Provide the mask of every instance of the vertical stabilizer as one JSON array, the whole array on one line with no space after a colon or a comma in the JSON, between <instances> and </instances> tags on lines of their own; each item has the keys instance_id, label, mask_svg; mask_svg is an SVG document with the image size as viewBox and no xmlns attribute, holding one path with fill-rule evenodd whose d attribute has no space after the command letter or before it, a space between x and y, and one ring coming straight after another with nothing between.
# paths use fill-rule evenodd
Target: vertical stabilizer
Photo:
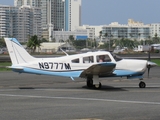
<instances>
[{"instance_id":1,"label":"vertical stabilizer","mask_svg":"<svg viewBox=\"0 0 160 120\"><path fill-rule=\"evenodd\" d=\"M9 54L13 65L18 64L25 63L35 60L35 58L30 55L23 47L16 39L17 38L4 38L8 49L8 52Z\"/></svg>"}]
</instances>

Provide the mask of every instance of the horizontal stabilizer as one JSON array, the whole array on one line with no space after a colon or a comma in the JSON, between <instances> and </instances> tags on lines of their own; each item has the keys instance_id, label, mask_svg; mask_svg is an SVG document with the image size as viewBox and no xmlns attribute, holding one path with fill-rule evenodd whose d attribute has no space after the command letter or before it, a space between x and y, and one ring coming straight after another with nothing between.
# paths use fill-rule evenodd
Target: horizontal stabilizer
<instances>
[{"instance_id":1,"label":"horizontal stabilizer","mask_svg":"<svg viewBox=\"0 0 160 120\"><path fill-rule=\"evenodd\" d=\"M25 69L22 67L13 67L11 66L12 69L21 70Z\"/></svg>"}]
</instances>

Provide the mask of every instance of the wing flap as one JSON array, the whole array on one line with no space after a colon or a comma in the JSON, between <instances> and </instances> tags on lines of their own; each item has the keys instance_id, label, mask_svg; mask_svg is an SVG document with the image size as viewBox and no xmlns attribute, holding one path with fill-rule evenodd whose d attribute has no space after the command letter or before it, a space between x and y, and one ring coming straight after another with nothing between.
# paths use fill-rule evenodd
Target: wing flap
<instances>
[{"instance_id":1,"label":"wing flap","mask_svg":"<svg viewBox=\"0 0 160 120\"><path fill-rule=\"evenodd\" d=\"M88 75L93 75L104 76L108 76L113 74L114 69L116 65L115 63L109 62L104 62L106 63L101 63L93 65L88 68L81 73L80 77L86 77Z\"/></svg>"}]
</instances>

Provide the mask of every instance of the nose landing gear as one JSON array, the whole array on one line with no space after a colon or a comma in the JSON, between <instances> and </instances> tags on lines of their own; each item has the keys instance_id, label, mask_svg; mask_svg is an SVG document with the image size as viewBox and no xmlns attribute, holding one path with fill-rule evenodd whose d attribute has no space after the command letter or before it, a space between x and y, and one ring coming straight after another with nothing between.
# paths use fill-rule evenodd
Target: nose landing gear
<instances>
[{"instance_id":1,"label":"nose landing gear","mask_svg":"<svg viewBox=\"0 0 160 120\"><path fill-rule=\"evenodd\" d=\"M145 82L141 81L139 84L139 88L145 88L146 86Z\"/></svg>"}]
</instances>

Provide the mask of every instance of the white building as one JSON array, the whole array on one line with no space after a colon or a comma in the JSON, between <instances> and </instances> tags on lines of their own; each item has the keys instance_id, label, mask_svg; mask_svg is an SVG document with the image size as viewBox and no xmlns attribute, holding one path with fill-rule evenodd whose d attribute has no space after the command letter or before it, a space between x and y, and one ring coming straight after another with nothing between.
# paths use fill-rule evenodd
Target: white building
<instances>
[{"instance_id":1,"label":"white building","mask_svg":"<svg viewBox=\"0 0 160 120\"><path fill-rule=\"evenodd\" d=\"M24 5L28 5L36 7L39 7L41 4L41 0L14 0L14 6L20 7L20 6Z\"/></svg>"},{"instance_id":2,"label":"white building","mask_svg":"<svg viewBox=\"0 0 160 120\"><path fill-rule=\"evenodd\" d=\"M100 32L101 30L102 32L102 28L103 26L102 25L98 26L94 26L84 25L82 26L76 27L76 29L80 29L87 30L87 35L89 39L95 39L99 38Z\"/></svg>"},{"instance_id":3,"label":"white building","mask_svg":"<svg viewBox=\"0 0 160 120\"><path fill-rule=\"evenodd\" d=\"M81 25L81 0L64 0L65 2L65 31L73 31L76 29L74 28Z\"/></svg>"},{"instance_id":4,"label":"white building","mask_svg":"<svg viewBox=\"0 0 160 120\"><path fill-rule=\"evenodd\" d=\"M37 47L37 50L35 51L40 52L49 53L53 53L57 51L58 51L59 47L65 44L66 43L59 43L61 42L57 43L43 42L42 44L41 42L40 51Z\"/></svg>"},{"instance_id":5,"label":"white building","mask_svg":"<svg viewBox=\"0 0 160 120\"><path fill-rule=\"evenodd\" d=\"M128 22L129 23L124 25L122 24L117 23L119 22L114 22L108 25L104 25L102 29L102 36L109 38L113 38L117 39L126 38L140 40L144 40L148 39L150 35L150 31L151 29L150 25L145 25L141 22L138 22L131 19L129 19ZM106 34L107 36L104 35Z\"/></svg>"},{"instance_id":6,"label":"white building","mask_svg":"<svg viewBox=\"0 0 160 120\"><path fill-rule=\"evenodd\" d=\"M21 6L20 8L16 7L0 5L0 37L13 37L17 38L20 42L26 42L28 40L29 36L37 35L40 39L41 35L41 10L39 8L27 6Z\"/></svg>"},{"instance_id":7,"label":"white building","mask_svg":"<svg viewBox=\"0 0 160 120\"><path fill-rule=\"evenodd\" d=\"M78 29L82 29L87 30L87 34L88 38L93 39L97 39L95 40L101 41L100 35L100 31L102 31L102 41L106 41L107 40L106 37L109 39L111 38L111 37L116 39L127 38L131 39L144 40L148 39L151 35L151 26L149 25L145 25L141 22L135 21L133 19L129 19L128 22L128 24L120 24L117 22L112 22L112 23L108 25L93 26L87 25L80 26L75 28ZM105 36L106 34L107 36Z\"/></svg>"},{"instance_id":8,"label":"white building","mask_svg":"<svg viewBox=\"0 0 160 120\"><path fill-rule=\"evenodd\" d=\"M152 23L151 26L151 37L155 37L156 33L158 38L159 36L160 38L160 23Z\"/></svg>"},{"instance_id":9,"label":"white building","mask_svg":"<svg viewBox=\"0 0 160 120\"><path fill-rule=\"evenodd\" d=\"M87 34L87 30L78 29L80 30L70 31L53 31L52 36L53 34L53 39L55 39L57 43L58 42L64 42L70 38L68 37L72 35L73 36L75 40L86 40L88 38Z\"/></svg>"}]
</instances>

